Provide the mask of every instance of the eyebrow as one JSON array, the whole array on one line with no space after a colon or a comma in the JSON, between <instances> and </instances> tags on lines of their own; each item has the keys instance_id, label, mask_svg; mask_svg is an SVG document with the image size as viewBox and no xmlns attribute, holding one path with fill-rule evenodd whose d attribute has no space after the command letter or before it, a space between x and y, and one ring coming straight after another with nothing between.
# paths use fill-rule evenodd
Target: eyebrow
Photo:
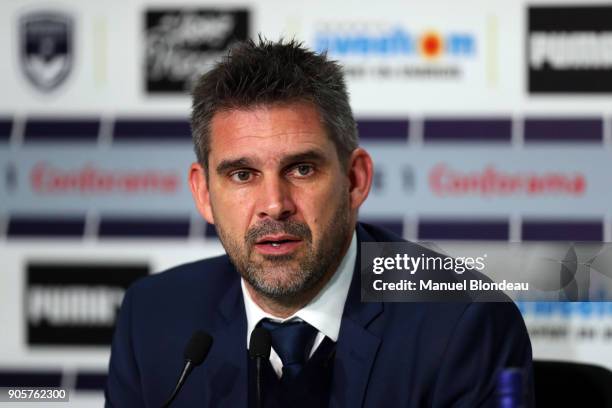
<instances>
[{"instance_id":1,"label":"eyebrow","mask_svg":"<svg viewBox=\"0 0 612 408\"><path fill-rule=\"evenodd\" d=\"M309 161L317 163L321 163L325 161L326 157L324 153L316 149L306 151L288 155L283 157L280 162L282 168L298 162ZM216 172L221 175L233 170L245 168L255 167L256 161L248 157L239 157L241 158L223 160L216 166Z\"/></svg>"},{"instance_id":2,"label":"eyebrow","mask_svg":"<svg viewBox=\"0 0 612 408\"><path fill-rule=\"evenodd\" d=\"M234 159L229 159L221 161L217 166L216 169L217 174L224 174L232 170L248 167L253 167L253 163L249 158L245 157Z\"/></svg>"},{"instance_id":3,"label":"eyebrow","mask_svg":"<svg viewBox=\"0 0 612 408\"><path fill-rule=\"evenodd\" d=\"M306 162L308 161L317 163L321 163L325 161L326 157L323 152L315 149L293 154L286 156L281 159L280 163L283 168L296 163L301 162Z\"/></svg>"}]
</instances>

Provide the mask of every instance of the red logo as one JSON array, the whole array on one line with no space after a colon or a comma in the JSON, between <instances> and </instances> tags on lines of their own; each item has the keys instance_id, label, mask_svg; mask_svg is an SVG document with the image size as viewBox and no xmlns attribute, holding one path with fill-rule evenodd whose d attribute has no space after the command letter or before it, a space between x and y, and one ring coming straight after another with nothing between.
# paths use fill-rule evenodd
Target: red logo
<instances>
[{"instance_id":1,"label":"red logo","mask_svg":"<svg viewBox=\"0 0 612 408\"><path fill-rule=\"evenodd\" d=\"M420 39L419 45L422 53L425 57L430 59L434 59L440 56L444 48L444 42L440 34L436 32L430 31L424 34Z\"/></svg>"},{"instance_id":2,"label":"red logo","mask_svg":"<svg viewBox=\"0 0 612 408\"><path fill-rule=\"evenodd\" d=\"M533 172L506 172L498 170L492 165L487 166L481 171L467 172L450 168L445 163L440 163L433 168L429 174L429 183L431 190L437 195L442 196L455 195L453 196L466 195L497 196L522 195L532 196L553 195L560 195L579 196L585 194L587 181L582 173L569 174L558 172L537 173Z\"/></svg>"},{"instance_id":3,"label":"red logo","mask_svg":"<svg viewBox=\"0 0 612 408\"><path fill-rule=\"evenodd\" d=\"M152 170L109 170L97 168L90 164L76 169L67 170L54 167L43 161L35 165L30 175L32 189L37 193L42 194L65 193L94 194L125 193L131 194L148 193L155 193L168 194L175 193L179 188L180 180L175 173Z\"/></svg>"}]
</instances>

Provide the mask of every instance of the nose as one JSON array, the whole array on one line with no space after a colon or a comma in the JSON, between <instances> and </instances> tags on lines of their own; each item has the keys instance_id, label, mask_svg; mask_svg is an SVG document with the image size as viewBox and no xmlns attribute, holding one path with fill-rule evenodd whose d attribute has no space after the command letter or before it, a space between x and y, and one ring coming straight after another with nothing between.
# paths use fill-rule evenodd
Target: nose
<instances>
[{"instance_id":1,"label":"nose","mask_svg":"<svg viewBox=\"0 0 612 408\"><path fill-rule=\"evenodd\" d=\"M274 176L269 176L263 181L262 185L257 213L259 218L264 218L268 217L277 220L284 220L295 214L296 210L296 206L292 196L291 188L282 177Z\"/></svg>"}]
</instances>

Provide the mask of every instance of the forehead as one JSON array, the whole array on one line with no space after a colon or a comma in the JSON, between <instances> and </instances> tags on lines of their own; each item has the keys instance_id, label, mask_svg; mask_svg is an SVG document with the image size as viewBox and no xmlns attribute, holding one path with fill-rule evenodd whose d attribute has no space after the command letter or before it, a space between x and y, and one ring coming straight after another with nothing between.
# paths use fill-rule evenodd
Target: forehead
<instances>
[{"instance_id":1,"label":"forehead","mask_svg":"<svg viewBox=\"0 0 612 408\"><path fill-rule=\"evenodd\" d=\"M228 157L257 156L263 159L280 158L284 155L307 149L316 149L324 152L330 150L335 153L335 147L325 131L318 111L313 105L305 103L295 103L284 105L259 106L252 108L227 110L216 113L211 121L210 160L214 162Z\"/></svg>"}]
</instances>

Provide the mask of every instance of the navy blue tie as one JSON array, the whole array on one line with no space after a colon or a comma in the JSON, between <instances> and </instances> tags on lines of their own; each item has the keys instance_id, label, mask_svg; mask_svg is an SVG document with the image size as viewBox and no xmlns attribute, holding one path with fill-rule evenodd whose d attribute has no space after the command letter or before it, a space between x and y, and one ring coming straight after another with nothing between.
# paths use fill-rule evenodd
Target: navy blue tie
<instances>
[{"instance_id":1,"label":"navy blue tie","mask_svg":"<svg viewBox=\"0 0 612 408\"><path fill-rule=\"evenodd\" d=\"M270 332L272 342L272 346L280 358L283 364L282 373L282 380L286 381L295 379L307 361L311 351L318 330L304 321L293 321L282 323L274 322L266 319L261 321L261 326Z\"/></svg>"}]
</instances>

